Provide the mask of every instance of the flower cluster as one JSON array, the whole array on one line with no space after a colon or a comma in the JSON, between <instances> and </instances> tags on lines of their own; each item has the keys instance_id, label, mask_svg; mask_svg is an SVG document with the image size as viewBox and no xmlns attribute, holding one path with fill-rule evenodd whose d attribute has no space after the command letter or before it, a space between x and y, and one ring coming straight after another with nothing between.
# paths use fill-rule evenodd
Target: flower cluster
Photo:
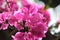
<instances>
[{"instance_id":1,"label":"flower cluster","mask_svg":"<svg viewBox=\"0 0 60 40\"><path fill-rule=\"evenodd\" d=\"M21 0L22 4L22 7L18 7L17 3L16 2L16 1L11 0L13 1L10 0L6 2L8 3L6 4L4 10L5 8L4 12L0 13L0 30L6 30L9 26L9 25L16 28L18 31L15 35L12 35L12 40L41 40L42 37L45 37L45 33L47 32L48 28L49 27L47 27L50 20L50 16L48 10L44 10L44 6L43 5L33 4L31 3L27 0Z\"/></svg>"}]
</instances>

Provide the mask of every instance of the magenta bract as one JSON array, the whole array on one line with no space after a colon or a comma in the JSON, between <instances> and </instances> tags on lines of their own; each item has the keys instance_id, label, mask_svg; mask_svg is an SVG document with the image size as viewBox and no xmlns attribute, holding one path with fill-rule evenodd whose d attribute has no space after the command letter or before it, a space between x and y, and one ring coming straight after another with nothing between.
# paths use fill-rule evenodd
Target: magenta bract
<instances>
[{"instance_id":1,"label":"magenta bract","mask_svg":"<svg viewBox=\"0 0 60 40\"><path fill-rule=\"evenodd\" d=\"M9 25L16 28L18 31L15 35L12 35L12 40L41 40L41 38L46 37L45 34L48 30L48 27L47 27L50 20L50 16L48 10L44 10L44 6L43 5L39 5L34 3L30 3L29 0L21 0L22 4L22 7L19 8L16 2L9 0L11 1L6 1L9 3L5 5L5 11L4 12L0 14L0 30L3 29L4 30L8 28L9 26ZM8 4L9 4L9 5L8 6ZM9 23L6 23L7 22Z\"/></svg>"}]
</instances>

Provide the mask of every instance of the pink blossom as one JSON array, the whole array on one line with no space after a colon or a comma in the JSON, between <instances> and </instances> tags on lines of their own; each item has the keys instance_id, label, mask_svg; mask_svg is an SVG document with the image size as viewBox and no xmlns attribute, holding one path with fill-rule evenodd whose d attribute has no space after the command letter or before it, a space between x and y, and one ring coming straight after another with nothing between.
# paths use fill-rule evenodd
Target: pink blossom
<instances>
[{"instance_id":1,"label":"pink blossom","mask_svg":"<svg viewBox=\"0 0 60 40\"><path fill-rule=\"evenodd\" d=\"M45 35L44 31L48 31L47 30L46 24L40 23L36 25L34 26L36 27L31 28L31 32L34 36L41 37L45 37Z\"/></svg>"},{"instance_id":2,"label":"pink blossom","mask_svg":"<svg viewBox=\"0 0 60 40\"><path fill-rule=\"evenodd\" d=\"M2 13L4 9L1 7L0 8L0 13Z\"/></svg>"},{"instance_id":3,"label":"pink blossom","mask_svg":"<svg viewBox=\"0 0 60 40\"><path fill-rule=\"evenodd\" d=\"M22 29L25 29L22 27L22 23L18 23L18 22L14 24L15 28L19 31Z\"/></svg>"},{"instance_id":4,"label":"pink blossom","mask_svg":"<svg viewBox=\"0 0 60 40\"><path fill-rule=\"evenodd\" d=\"M15 36L12 36L13 40L25 40L24 37L24 33L17 32Z\"/></svg>"},{"instance_id":5,"label":"pink blossom","mask_svg":"<svg viewBox=\"0 0 60 40\"><path fill-rule=\"evenodd\" d=\"M4 23L2 23L4 24L0 23L0 30L3 29L1 30L6 30L8 28L8 24Z\"/></svg>"},{"instance_id":6,"label":"pink blossom","mask_svg":"<svg viewBox=\"0 0 60 40\"><path fill-rule=\"evenodd\" d=\"M29 6L31 3L30 4L29 0L21 0L23 6Z\"/></svg>"},{"instance_id":7,"label":"pink blossom","mask_svg":"<svg viewBox=\"0 0 60 40\"><path fill-rule=\"evenodd\" d=\"M18 12L14 12L13 16L16 17L17 21L18 22L22 22L24 15L24 13Z\"/></svg>"},{"instance_id":8,"label":"pink blossom","mask_svg":"<svg viewBox=\"0 0 60 40\"><path fill-rule=\"evenodd\" d=\"M48 28L49 27L47 27L50 20L50 16L48 10L44 10L44 6L41 6L37 4L33 4L29 1L31 0L21 0L22 4L22 7L18 9L18 5L17 5L16 1L12 0L7 0L8 3L5 5L5 9L8 11L4 11L4 12L0 14L0 30L3 30L1 29L6 30L9 26L9 25L16 28L18 31L15 35L12 35L12 39L15 40L39 40L39 38L42 39L40 38L46 37L45 34L47 32Z\"/></svg>"},{"instance_id":9,"label":"pink blossom","mask_svg":"<svg viewBox=\"0 0 60 40\"><path fill-rule=\"evenodd\" d=\"M18 22L16 22L15 26L17 28L18 31L21 31L16 33L15 36L12 36L13 40L39 40L39 38L42 38L45 37L45 34L47 32L48 28L47 27L50 20L50 16L47 10L44 10L44 8L39 6L36 4L33 5L33 4L29 4L27 0L25 0L24 1L22 0L23 7L21 8L21 12L18 12L18 13L14 13L14 16L18 19ZM25 1L26 1L26 2ZM26 4L25 4L26 3Z\"/></svg>"},{"instance_id":10,"label":"pink blossom","mask_svg":"<svg viewBox=\"0 0 60 40\"><path fill-rule=\"evenodd\" d=\"M37 13L38 11L38 5L37 4L34 4L30 5L29 9L29 13Z\"/></svg>"},{"instance_id":11,"label":"pink blossom","mask_svg":"<svg viewBox=\"0 0 60 40\"><path fill-rule=\"evenodd\" d=\"M3 12L5 13L0 14L0 22L1 26L0 24L0 30L3 29L3 30L7 29L9 24L8 25L6 21L8 17L8 13L7 15L8 12Z\"/></svg>"},{"instance_id":12,"label":"pink blossom","mask_svg":"<svg viewBox=\"0 0 60 40\"><path fill-rule=\"evenodd\" d=\"M5 9L8 11L14 11L18 10L18 6L16 2L12 1L13 2L9 2L9 3L5 5Z\"/></svg>"},{"instance_id":13,"label":"pink blossom","mask_svg":"<svg viewBox=\"0 0 60 40\"><path fill-rule=\"evenodd\" d=\"M50 21L49 11L47 10L46 9L43 13L44 18L43 21L49 23Z\"/></svg>"},{"instance_id":14,"label":"pink blossom","mask_svg":"<svg viewBox=\"0 0 60 40\"><path fill-rule=\"evenodd\" d=\"M3 3L5 0L0 0L0 7L1 7Z\"/></svg>"},{"instance_id":15,"label":"pink blossom","mask_svg":"<svg viewBox=\"0 0 60 40\"><path fill-rule=\"evenodd\" d=\"M18 0L7 0L7 2L16 2Z\"/></svg>"},{"instance_id":16,"label":"pink blossom","mask_svg":"<svg viewBox=\"0 0 60 40\"><path fill-rule=\"evenodd\" d=\"M8 23L12 26L16 23L14 22L18 22L17 21L16 17L12 16L11 15L8 19Z\"/></svg>"},{"instance_id":17,"label":"pink blossom","mask_svg":"<svg viewBox=\"0 0 60 40\"><path fill-rule=\"evenodd\" d=\"M26 33L18 32L15 34L15 36L12 35L13 40L40 40L38 38L34 37L33 36L31 33L28 33L24 32Z\"/></svg>"},{"instance_id":18,"label":"pink blossom","mask_svg":"<svg viewBox=\"0 0 60 40\"><path fill-rule=\"evenodd\" d=\"M7 14L10 12L4 12L0 14L0 23L1 23L5 22L8 18L10 14Z\"/></svg>"}]
</instances>

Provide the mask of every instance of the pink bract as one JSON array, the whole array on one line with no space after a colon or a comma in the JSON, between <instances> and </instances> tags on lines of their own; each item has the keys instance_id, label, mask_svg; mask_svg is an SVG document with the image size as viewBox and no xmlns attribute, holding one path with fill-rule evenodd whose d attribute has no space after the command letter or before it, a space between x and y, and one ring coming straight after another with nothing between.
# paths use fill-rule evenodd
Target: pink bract
<instances>
[{"instance_id":1,"label":"pink bract","mask_svg":"<svg viewBox=\"0 0 60 40\"><path fill-rule=\"evenodd\" d=\"M48 24L50 20L50 15L49 15L49 12L47 10L44 10L44 6L41 7L36 4L30 4L30 3L29 4L27 0L25 0L24 1L22 0L22 5L24 6L21 8L21 13L19 12L17 14L20 14L20 18L19 18L19 15L16 15L16 16L20 20L21 19L21 21L16 23L20 23L21 25L20 26L16 26L17 29L21 31L16 33L15 36L12 36L13 40L39 40L39 38L43 38L43 37L46 37L45 34L47 32L48 28L47 26L48 26ZM20 27L23 27L21 30ZM21 14L23 14L22 16ZM26 21L24 22L24 21ZM25 25L23 26L23 25ZM27 28L25 29L25 28ZM24 23L25 23L25 24ZM25 30L25 31L24 31Z\"/></svg>"},{"instance_id":2,"label":"pink bract","mask_svg":"<svg viewBox=\"0 0 60 40\"><path fill-rule=\"evenodd\" d=\"M27 32L24 33L18 32L14 35L16 36L12 35L13 40L40 40L38 38L34 36L30 33L25 33Z\"/></svg>"},{"instance_id":3,"label":"pink bract","mask_svg":"<svg viewBox=\"0 0 60 40\"><path fill-rule=\"evenodd\" d=\"M5 10L8 11L14 11L18 10L18 6L16 2L12 1L13 2L9 2L9 3L5 5Z\"/></svg>"},{"instance_id":4,"label":"pink bract","mask_svg":"<svg viewBox=\"0 0 60 40\"><path fill-rule=\"evenodd\" d=\"M3 30L9 29L7 28L9 27L11 26L14 27L19 31L14 35L12 35L12 40L43 40L40 38L47 37L45 35L48 30L48 27L47 27L50 20L50 16L48 10L45 10L43 5L39 5L34 3L33 4L29 1L31 0L21 0L22 4L22 7L19 8L16 2L17 1L11 0L7 0L8 3L6 4L4 10L5 8L4 12L0 13L0 30L4 29ZM9 26L9 25L10 25L10 26Z\"/></svg>"}]
</instances>

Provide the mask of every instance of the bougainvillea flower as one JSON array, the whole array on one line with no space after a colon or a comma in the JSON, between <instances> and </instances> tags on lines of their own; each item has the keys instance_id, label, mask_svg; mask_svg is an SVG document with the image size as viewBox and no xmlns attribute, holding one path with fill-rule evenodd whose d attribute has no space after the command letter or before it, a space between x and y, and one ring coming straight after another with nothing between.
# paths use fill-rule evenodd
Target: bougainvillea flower
<instances>
[{"instance_id":1,"label":"bougainvillea flower","mask_svg":"<svg viewBox=\"0 0 60 40\"><path fill-rule=\"evenodd\" d=\"M39 38L41 38L45 37L45 33L47 32L48 28L49 27L47 27L50 20L49 12L46 10L44 10L44 6L41 7L36 4L32 4L28 2L30 1L24 0L22 0L22 4L23 6L21 8L21 12L16 13L14 14L15 16L19 21L18 20L17 24L14 24L17 26L15 26L19 32L16 33L15 36L12 36L13 40L39 40ZM20 25L19 26L19 24L20 24ZM21 30L21 28L22 28L22 29Z\"/></svg>"},{"instance_id":2,"label":"bougainvillea flower","mask_svg":"<svg viewBox=\"0 0 60 40\"><path fill-rule=\"evenodd\" d=\"M4 13L0 13L0 23L1 23L5 22L8 18L10 14L7 14L10 12L2 12Z\"/></svg>"},{"instance_id":3,"label":"bougainvillea flower","mask_svg":"<svg viewBox=\"0 0 60 40\"><path fill-rule=\"evenodd\" d=\"M12 0L6 0L7 4L6 4L4 9L7 10L1 13L0 14L0 30L5 30L9 27L11 26L16 28L17 29L17 33L14 35L12 35L12 40L42 40L43 37L46 37L45 34L48 30L48 27L47 27L50 20L50 16L48 10L45 10L43 5L39 5L34 3L31 3L30 0L21 0L22 4L21 8L20 6L19 8L16 2L17 1Z\"/></svg>"},{"instance_id":4,"label":"bougainvillea flower","mask_svg":"<svg viewBox=\"0 0 60 40\"><path fill-rule=\"evenodd\" d=\"M8 11L14 11L18 10L18 6L16 2L12 1L13 2L9 2L9 3L5 5L5 9Z\"/></svg>"},{"instance_id":5,"label":"bougainvillea flower","mask_svg":"<svg viewBox=\"0 0 60 40\"><path fill-rule=\"evenodd\" d=\"M21 0L23 6L27 6L31 4L30 1L31 0Z\"/></svg>"},{"instance_id":6,"label":"bougainvillea flower","mask_svg":"<svg viewBox=\"0 0 60 40\"><path fill-rule=\"evenodd\" d=\"M44 31L48 31L47 30L46 24L40 23L36 25L34 26L36 27L31 28L31 32L34 36L41 37L45 37L45 35Z\"/></svg>"},{"instance_id":7,"label":"bougainvillea flower","mask_svg":"<svg viewBox=\"0 0 60 40\"><path fill-rule=\"evenodd\" d=\"M0 0L0 7L1 7L3 3L5 0Z\"/></svg>"},{"instance_id":8,"label":"bougainvillea flower","mask_svg":"<svg viewBox=\"0 0 60 40\"><path fill-rule=\"evenodd\" d=\"M18 0L7 0L7 2L16 2Z\"/></svg>"},{"instance_id":9,"label":"bougainvillea flower","mask_svg":"<svg viewBox=\"0 0 60 40\"><path fill-rule=\"evenodd\" d=\"M25 40L24 37L24 33L17 32L15 36L12 36L13 40Z\"/></svg>"},{"instance_id":10,"label":"bougainvillea flower","mask_svg":"<svg viewBox=\"0 0 60 40\"><path fill-rule=\"evenodd\" d=\"M8 13L10 12L3 12L5 13L1 13L0 16L0 30L3 29L3 30L7 29L9 24L7 24L6 20L8 19L9 15Z\"/></svg>"},{"instance_id":11,"label":"bougainvillea flower","mask_svg":"<svg viewBox=\"0 0 60 40\"><path fill-rule=\"evenodd\" d=\"M5 23L1 24L3 23L0 23L0 30L3 29L1 30L6 30L7 29L9 25Z\"/></svg>"},{"instance_id":12,"label":"bougainvillea flower","mask_svg":"<svg viewBox=\"0 0 60 40\"><path fill-rule=\"evenodd\" d=\"M23 3L25 6L24 6L21 8L22 9L22 13L23 14L22 17L19 18L19 15L18 16L16 15L17 18L22 19L21 22L16 22L20 24L20 26L15 26L17 29L21 31L16 33L15 36L12 36L13 40L39 40L39 38L45 37L45 34L47 31L49 29L47 27L50 20L50 17L47 10L44 10L44 8L37 5L36 5L35 4L33 5L33 4L30 5L30 4L25 4ZM21 26L23 29L20 29ZM27 0L26 1L28 3ZM27 5L28 5L28 8ZM39 7L40 7L40 8ZM25 11L26 10L26 11ZM17 13L18 14L18 13ZM21 14L21 13L20 13ZM20 16L21 16L21 15ZM18 24L17 24L18 25Z\"/></svg>"},{"instance_id":13,"label":"bougainvillea flower","mask_svg":"<svg viewBox=\"0 0 60 40\"><path fill-rule=\"evenodd\" d=\"M10 16L8 20L8 23L12 26L16 23L14 22L18 22L17 21L16 17L12 16Z\"/></svg>"},{"instance_id":14,"label":"bougainvillea flower","mask_svg":"<svg viewBox=\"0 0 60 40\"><path fill-rule=\"evenodd\" d=\"M16 36L12 35L13 40L41 40L39 39L38 39L30 33L25 33L27 32L24 33L18 32L14 35Z\"/></svg>"}]
</instances>

